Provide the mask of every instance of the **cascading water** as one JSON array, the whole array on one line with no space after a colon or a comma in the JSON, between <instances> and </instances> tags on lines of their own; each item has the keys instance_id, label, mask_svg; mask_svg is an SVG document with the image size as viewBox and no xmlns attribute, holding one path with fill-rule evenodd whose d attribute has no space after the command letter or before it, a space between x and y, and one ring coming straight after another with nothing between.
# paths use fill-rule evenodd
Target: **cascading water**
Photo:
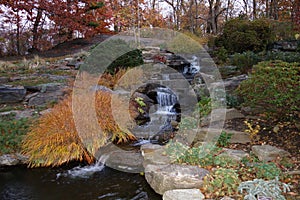
<instances>
[{"instance_id":1,"label":"cascading water","mask_svg":"<svg viewBox=\"0 0 300 200\"><path fill-rule=\"evenodd\" d=\"M176 121L177 114L175 106L178 102L177 96L168 88L164 87L155 87L156 97L155 95L157 104L151 107L149 112L150 122L144 125L140 126L136 126L132 132L140 139L134 146L140 145L149 142L156 142L154 137L166 131L172 132L173 130L171 125L171 121Z\"/></svg>"},{"instance_id":2,"label":"cascading water","mask_svg":"<svg viewBox=\"0 0 300 200\"><path fill-rule=\"evenodd\" d=\"M98 172L102 171L104 169L106 160L109 158L109 155L101 155L101 156L97 161L95 164L84 166L78 166L63 173L58 173L57 175L57 179L63 176L63 177L80 178L88 178L95 173Z\"/></svg>"},{"instance_id":3,"label":"cascading water","mask_svg":"<svg viewBox=\"0 0 300 200\"><path fill-rule=\"evenodd\" d=\"M192 77L199 72L200 72L200 68L199 61L198 57L194 55L191 59L187 59L187 60L190 64L184 67L183 74L183 75L187 76L188 75L192 76Z\"/></svg>"},{"instance_id":4,"label":"cascading water","mask_svg":"<svg viewBox=\"0 0 300 200\"><path fill-rule=\"evenodd\" d=\"M163 114L163 113L172 115L176 114L173 108L176 103L177 103L177 99L176 95L175 95L167 88L158 88L157 95L156 99L157 97L158 106L157 113L159 113Z\"/></svg>"}]
</instances>

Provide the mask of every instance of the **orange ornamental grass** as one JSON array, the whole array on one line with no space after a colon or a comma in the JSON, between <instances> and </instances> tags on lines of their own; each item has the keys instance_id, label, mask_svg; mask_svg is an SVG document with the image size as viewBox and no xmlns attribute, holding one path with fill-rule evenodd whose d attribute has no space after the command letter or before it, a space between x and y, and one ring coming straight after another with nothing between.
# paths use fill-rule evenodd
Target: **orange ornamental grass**
<instances>
[{"instance_id":1,"label":"orange ornamental grass","mask_svg":"<svg viewBox=\"0 0 300 200\"><path fill-rule=\"evenodd\" d=\"M58 166L62 164L67 163L70 161L84 161L91 163L95 161L94 154L87 150L88 149L83 143L76 130L72 109L72 99L70 96L57 104L50 112L40 117L37 124L31 127L30 132L24 137L22 145L23 149L23 153L29 156L29 167L52 166ZM87 135L91 138L84 138L91 140L93 146L88 148L94 149L98 148L106 144L108 140L119 142L126 142L129 140L134 140L135 136L125 127L122 127L115 122L111 107L111 93L107 91L97 91L95 98L96 113L99 126L99 130L101 129L103 133L100 137L101 141L94 141L93 135ZM118 106L122 107L123 106L114 104L114 106ZM116 114L122 116L122 113L118 113ZM122 109L116 112L123 112ZM122 104L122 101L117 101L121 104Z\"/></svg>"}]
</instances>

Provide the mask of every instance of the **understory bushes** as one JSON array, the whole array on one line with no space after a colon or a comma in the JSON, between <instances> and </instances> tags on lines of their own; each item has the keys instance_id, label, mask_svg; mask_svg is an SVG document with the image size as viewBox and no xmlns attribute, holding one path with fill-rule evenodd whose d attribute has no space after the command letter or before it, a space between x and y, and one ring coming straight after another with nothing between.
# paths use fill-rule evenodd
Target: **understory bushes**
<instances>
[{"instance_id":1,"label":"understory bushes","mask_svg":"<svg viewBox=\"0 0 300 200\"><path fill-rule=\"evenodd\" d=\"M252 51L257 52L261 51L265 49L268 43L272 42L273 38L273 34L270 25L269 21L264 19L259 19L251 21L247 19L240 18L236 18L226 22L222 35L215 40L215 45L220 47L224 46L226 50L230 53L236 53L234 52L241 53L247 51Z\"/></svg>"},{"instance_id":2,"label":"understory bushes","mask_svg":"<svg viewBox=\"0 0 300 200\"><path fill-rule=\"evenodd\" d=\"M249 79L242 82L240 86L237 90L238 94L242 96L244 100L244 105L252 107L258 109L262 113L266 113L268 117L277 118L291 118L298 115L300 111L300 95L299 91L300 87L300 63L289 63L281 61L264 61L266 62L261 62L253 67L252 72Z\"/></svg>"},{"instance_id":3,"label":"understory bushes","mask_svg":"<svg viewBox=\"0 0 300 200\"><path fill-rule=\"evenodd\" d=\"M229 61L231 65L237 66L239 70L243 73L247 73L251 70L253 66L262 61L280 60L286 62L291 63L296 62L300 62L300 52L280 52L282 51L272 52L273 51L255 53L251 51L245 51L247 52L240 53L236 53L231 56L230 57Z\"/></svg>"}]
</instances>

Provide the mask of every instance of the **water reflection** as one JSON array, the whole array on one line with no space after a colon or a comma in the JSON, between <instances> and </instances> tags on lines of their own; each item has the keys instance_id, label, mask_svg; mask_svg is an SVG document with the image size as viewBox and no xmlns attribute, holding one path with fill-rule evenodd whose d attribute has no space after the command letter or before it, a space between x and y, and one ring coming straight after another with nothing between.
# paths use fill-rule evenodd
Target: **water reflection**
<instances>
[{"instance_id":1,"label":"water reflection","mask_svg":"<svg viewBox=\"0 0 300 200\"><path fill-rule=\"evenodd\" d=\"M143 176L136 174L124 173L106 167L101 171L96 172L88 177L75 177L63 176L56 178L57 174L66 172L66 169L34 169L18 168L0 169L0 200L40 200L42 199L49 200L63 199L66 200L91 200L95 199L110 200L155 200L162 199L161 196L155 193L146 182Z\"/></svg>"}]
</instances>

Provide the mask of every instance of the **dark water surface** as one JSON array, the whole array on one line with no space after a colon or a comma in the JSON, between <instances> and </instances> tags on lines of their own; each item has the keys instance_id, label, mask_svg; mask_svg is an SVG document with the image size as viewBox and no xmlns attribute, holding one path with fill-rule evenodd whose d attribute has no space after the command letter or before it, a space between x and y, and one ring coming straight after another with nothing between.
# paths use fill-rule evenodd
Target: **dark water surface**
<instances>
[{"instance_id":1,"label":"dark water surface","mask_svg":"<svg viewBox=\"0 0 300 200\"><path fill-rule=\"evenodd\" d=\"M91 200L95 199L108 200L160 200L163 198L154 192L147 183L144 177L139 174L134 174L126 173L114 170L107 167L90 175L87 177L73 177L66 175L61 176L61 174L66 174L67 169L56 168L52 169L46 168L32 169L28 169L24 167L14 167L12 168L0 168L0 200L61 200Z\"/></svg>"}]
</instances>

